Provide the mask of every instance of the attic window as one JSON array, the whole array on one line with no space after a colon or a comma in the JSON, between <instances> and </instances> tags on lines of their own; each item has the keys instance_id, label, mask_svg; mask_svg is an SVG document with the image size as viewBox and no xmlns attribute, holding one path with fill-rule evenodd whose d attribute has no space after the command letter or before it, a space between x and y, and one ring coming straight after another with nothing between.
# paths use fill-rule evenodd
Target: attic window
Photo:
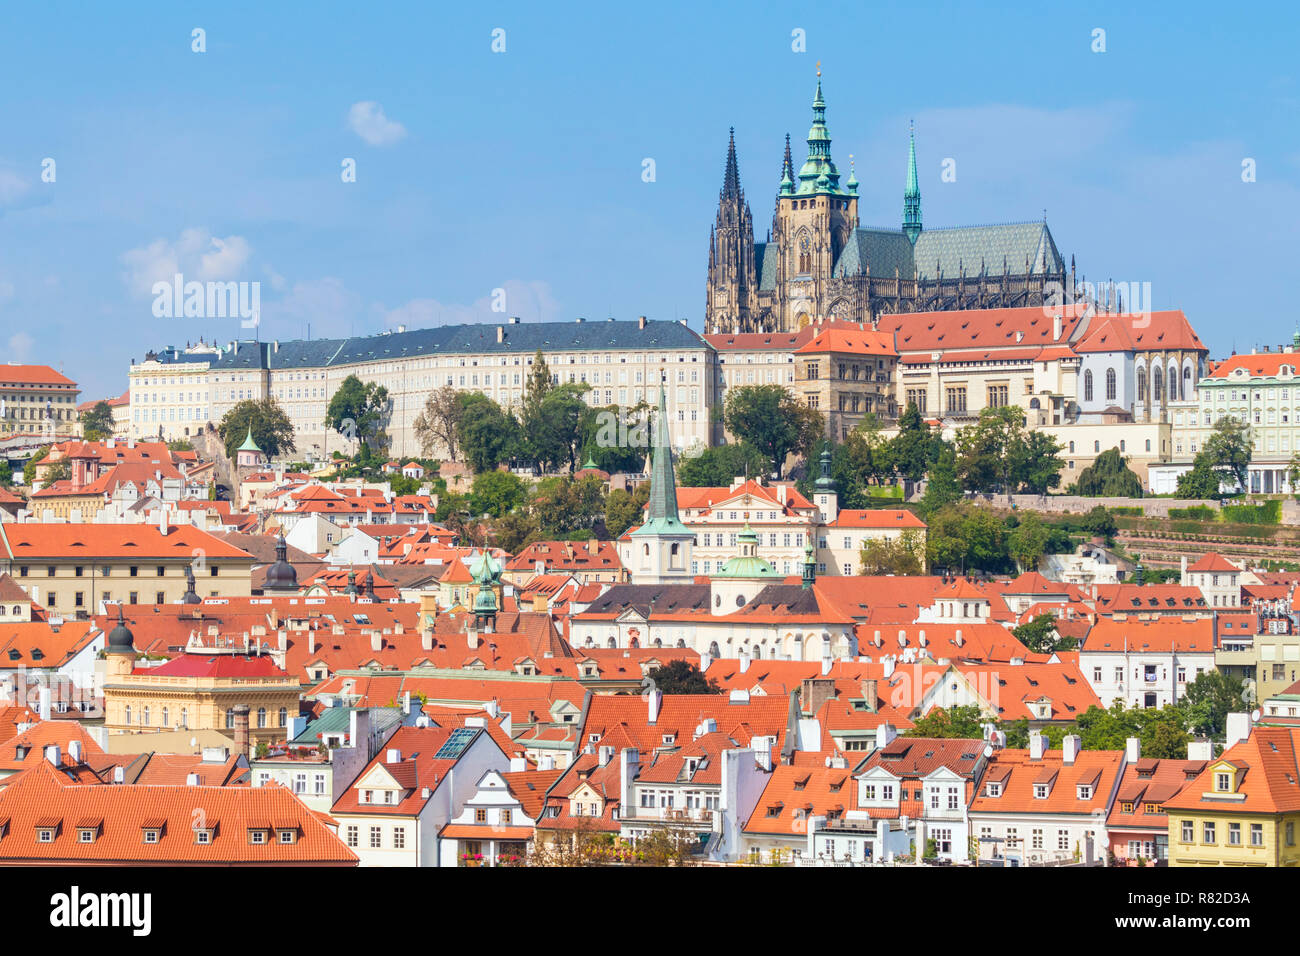
<instances>
[{"instance_id":1,"label":"attic window","mask_svg":"<svg viewBox=\"0 0 1300 956\"><path fill-rule=\"evenodd\" d=\"M783 808L783 804L777 803L766 808L766 818L776 818L780 816Z\"/></svg>"},{"instance_id":2,"label":"attic window","mask_svg":"<svg viewBox=\"0 0 1300 956\"><path fill-rule=\"evenodd\" d=\"M1036 783L1034 786L1034 795L1035 799L1045 799L1049 796L1050 789L1047 784L1040 784Z\"/></svg>"},{"instance_id":3,"label":"attic window","mask_svg":"<svg viewBox=\"0 0 1300 956\"><path fill-rule=\"evenodd\" d=\"M1091 785L1079 785L1077 788L1077 795L1079 800L1091 800L1093 795L1093 789Z\"/></svg>"}]
</instances>

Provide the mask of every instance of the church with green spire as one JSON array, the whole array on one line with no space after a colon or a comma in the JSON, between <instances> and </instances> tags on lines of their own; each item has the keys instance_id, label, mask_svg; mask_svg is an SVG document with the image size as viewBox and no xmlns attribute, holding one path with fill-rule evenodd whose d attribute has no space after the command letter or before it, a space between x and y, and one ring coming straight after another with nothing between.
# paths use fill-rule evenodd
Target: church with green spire
<instances>
[{"instance_id":1,"label":"church with green spire","mask_svg":"<svg viewBox=\"0 0 1300 956\"><path fill-rule=\"evenodd\" d=\"M1068 289L1065 263L1045 220L928 229L923 226L915 131L909 132L901 221L898 226L862 226L859 220L860 200L877 209L898 208L889 198L888 176L860 187L851 155L849 177L843 181L832 156L832 143L819 66L805 161L796 172L787 133L772 225L766 240L756 243L750 210L741 183L734 128L729 138L717 213L710 232L705 325L708 333L791 332L820 321L875 322L882 314L1041 305L1059 289Z\"/></svg>"}]
</instances>

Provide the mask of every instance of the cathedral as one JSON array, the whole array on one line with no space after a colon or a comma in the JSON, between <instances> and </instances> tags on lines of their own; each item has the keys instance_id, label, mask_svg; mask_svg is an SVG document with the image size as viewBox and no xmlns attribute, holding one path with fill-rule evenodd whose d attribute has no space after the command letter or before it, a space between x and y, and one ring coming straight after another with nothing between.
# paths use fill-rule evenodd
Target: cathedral
<instances>
[{"instance_id":1,"label":"cathedral","mask_svg":"<svg viewBox=\"0 0 1300 956\"><path fill-rule=\"evenodd\" d=\"M728 148L716 220L710 234L705 327L710 333L794 331L819 320L875 322L880 314L1039 305L1067 290L1065 264L1044 221L937 229L923 229L914 133L910 143L901 229L860 227L858 217L858 182L852 169L843 185L832 158L819 70L806 161L795 173L788 134L770 234L766 242L755 243L752 216L741 186L733 133Z\"/></svg>"}]
</instances>

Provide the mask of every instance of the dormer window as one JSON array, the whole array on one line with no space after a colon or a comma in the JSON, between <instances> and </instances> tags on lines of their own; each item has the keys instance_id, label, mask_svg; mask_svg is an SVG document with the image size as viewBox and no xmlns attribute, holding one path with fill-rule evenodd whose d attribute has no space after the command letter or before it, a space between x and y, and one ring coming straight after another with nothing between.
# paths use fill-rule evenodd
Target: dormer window
<instances>
[{"instance_id":1,"label":"dormer window","mask_svg":"<svg viewBox=\"0 0 1300 956\"><path fill-rule=\"evenodd\" d=\"M142 828L142 841L147 844L155 844L160 841L161 833L161 827L156 828Z\"/></svg>"},{"instance_id":2,"label":"dormer window","mask_svg":"<svg viewBox=\"0 0 1300 956\"><path fill-rule=\"evenodd\" d=\"M1077 795L1079 800L1092 800L1093 790L1092 785L1079 785L1077 788Z\"/></svg>"},{"instance_id":3,"label":"dormer window","mask_svg":"<svg viewBox=\"0 0 1300 956\"><path fill-rule=\"evenodd\" d=\"M999 782L990 782L986 784L986 796L995 798L1002 796L1002 784Z\"/></svg>"},{"instance_id":4,"label":"dormer window","mask_svg":"<svg viewBox=\"0 0 1300 956\"><path fill-rule=\"evenodd\" d=\"M297 841L298 832L295 827L279 827L276 831L279 844L293 844Z\"/></svg>"},{"instance_id":5,"label":"dormer window","mask_svg":"<svg viewBox=\"0 0 1300 956\"><path fill-rule=\"evenodd\" d=\"M268 829L255 827L248 830L248 843L256 845L265 845L268 841Z\"/></svg>"},{"instance_id":6,"label":"dormer window","mask_svg":"<svg viewBox=\"0 0 1300 956\"><path fill-rule=\"evenodd\" d=\"M1215 790L1218 792L1232 792L1232 774L1225 772L1217 772L1215 776Z\"/></svg>"},{"instance_id":7,"label":"dormer window","mask_svg":"<svg viewBox=\"0 0 1300 956\"><path fill-rule=\"evenodd\" d=\"M1035 799L1046 799L1048 796L1051 788L1046 784L1034 784L1034 795Z\"/></svg>"},{"instance_id":8,"label":"dormer window","mask_svg":"<svg viewBox=\"0 0 1300 956\"><path fill-rule=\"evenodd\" d=\"M664 734L662 737L662 741L664 745L672 745L675 740L675 734Z\"/></svg>"},{"instance_id":9,"label":"dormer window","mask_svg":"<svg viewBox=\"0 0 1300 956\"><path fill-rule=\"evenodd\" d=\"M194 843L202 845L211 845L214 836L215 828L215 824L211 827L207 828L199 828L194 830L195 839Z\"/></svg>"}]
</instances>

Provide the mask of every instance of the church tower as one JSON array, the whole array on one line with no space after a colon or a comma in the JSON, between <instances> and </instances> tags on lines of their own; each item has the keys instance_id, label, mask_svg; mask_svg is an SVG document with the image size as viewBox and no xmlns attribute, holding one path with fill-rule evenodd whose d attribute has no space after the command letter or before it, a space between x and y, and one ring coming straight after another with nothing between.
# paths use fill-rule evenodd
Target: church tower
<instances>
[{"instance_id":1,"label":"church tower","mask_svg":"<svg viewBox=\"0 0 1300 956\"><path fill-rule=\"evenodd\" d=\"M679 519L665 399L667 384L661 381L657 413L654 419L652 437L651 491L644 524L631 533L630 561L623 562L629 570L634 584L690 583L693 579L691 560L694 535Z\"/></svg>"},{"instance_id":2,"label":"church tower","mask_svg":"<svg viewBox=\"0 0 1300 956\"><path fill-rule=\"evenodd\" d=\"M750 329L758 287L752 217L741 186L735 149L733 127L730 136L723 181L715 224L711 229L710 239L705 326L707 331L729 332Z\"/></svg>"},{"instance_id":3,"label":"church tower","mask_svg":"<svg viewBox=\"0 0 1300 956\"><path fill-rule=\"evenodd\" d=\"M830 280L833 267L858 225L856 179L840 186L840 176L831 156L831 138L825 120L825 105L818 67L818 79L813 105L813 121L807 138L808 157L794 178L783 172L772 238L779 254L775 310L781 330L795 331L821 318L828 318Z\"/></svg>"},{"instance_id":4,"label":"church tower","mask_svg":"<svg viewBox=\"0 0 1300 956\"><path fill-rule=\"evenodd\" d=\"M913 246L922 231L921 206L915 147L914 129L909 123L909 158L904 200L903 231Z\"/></svg>"}]
</instances>

